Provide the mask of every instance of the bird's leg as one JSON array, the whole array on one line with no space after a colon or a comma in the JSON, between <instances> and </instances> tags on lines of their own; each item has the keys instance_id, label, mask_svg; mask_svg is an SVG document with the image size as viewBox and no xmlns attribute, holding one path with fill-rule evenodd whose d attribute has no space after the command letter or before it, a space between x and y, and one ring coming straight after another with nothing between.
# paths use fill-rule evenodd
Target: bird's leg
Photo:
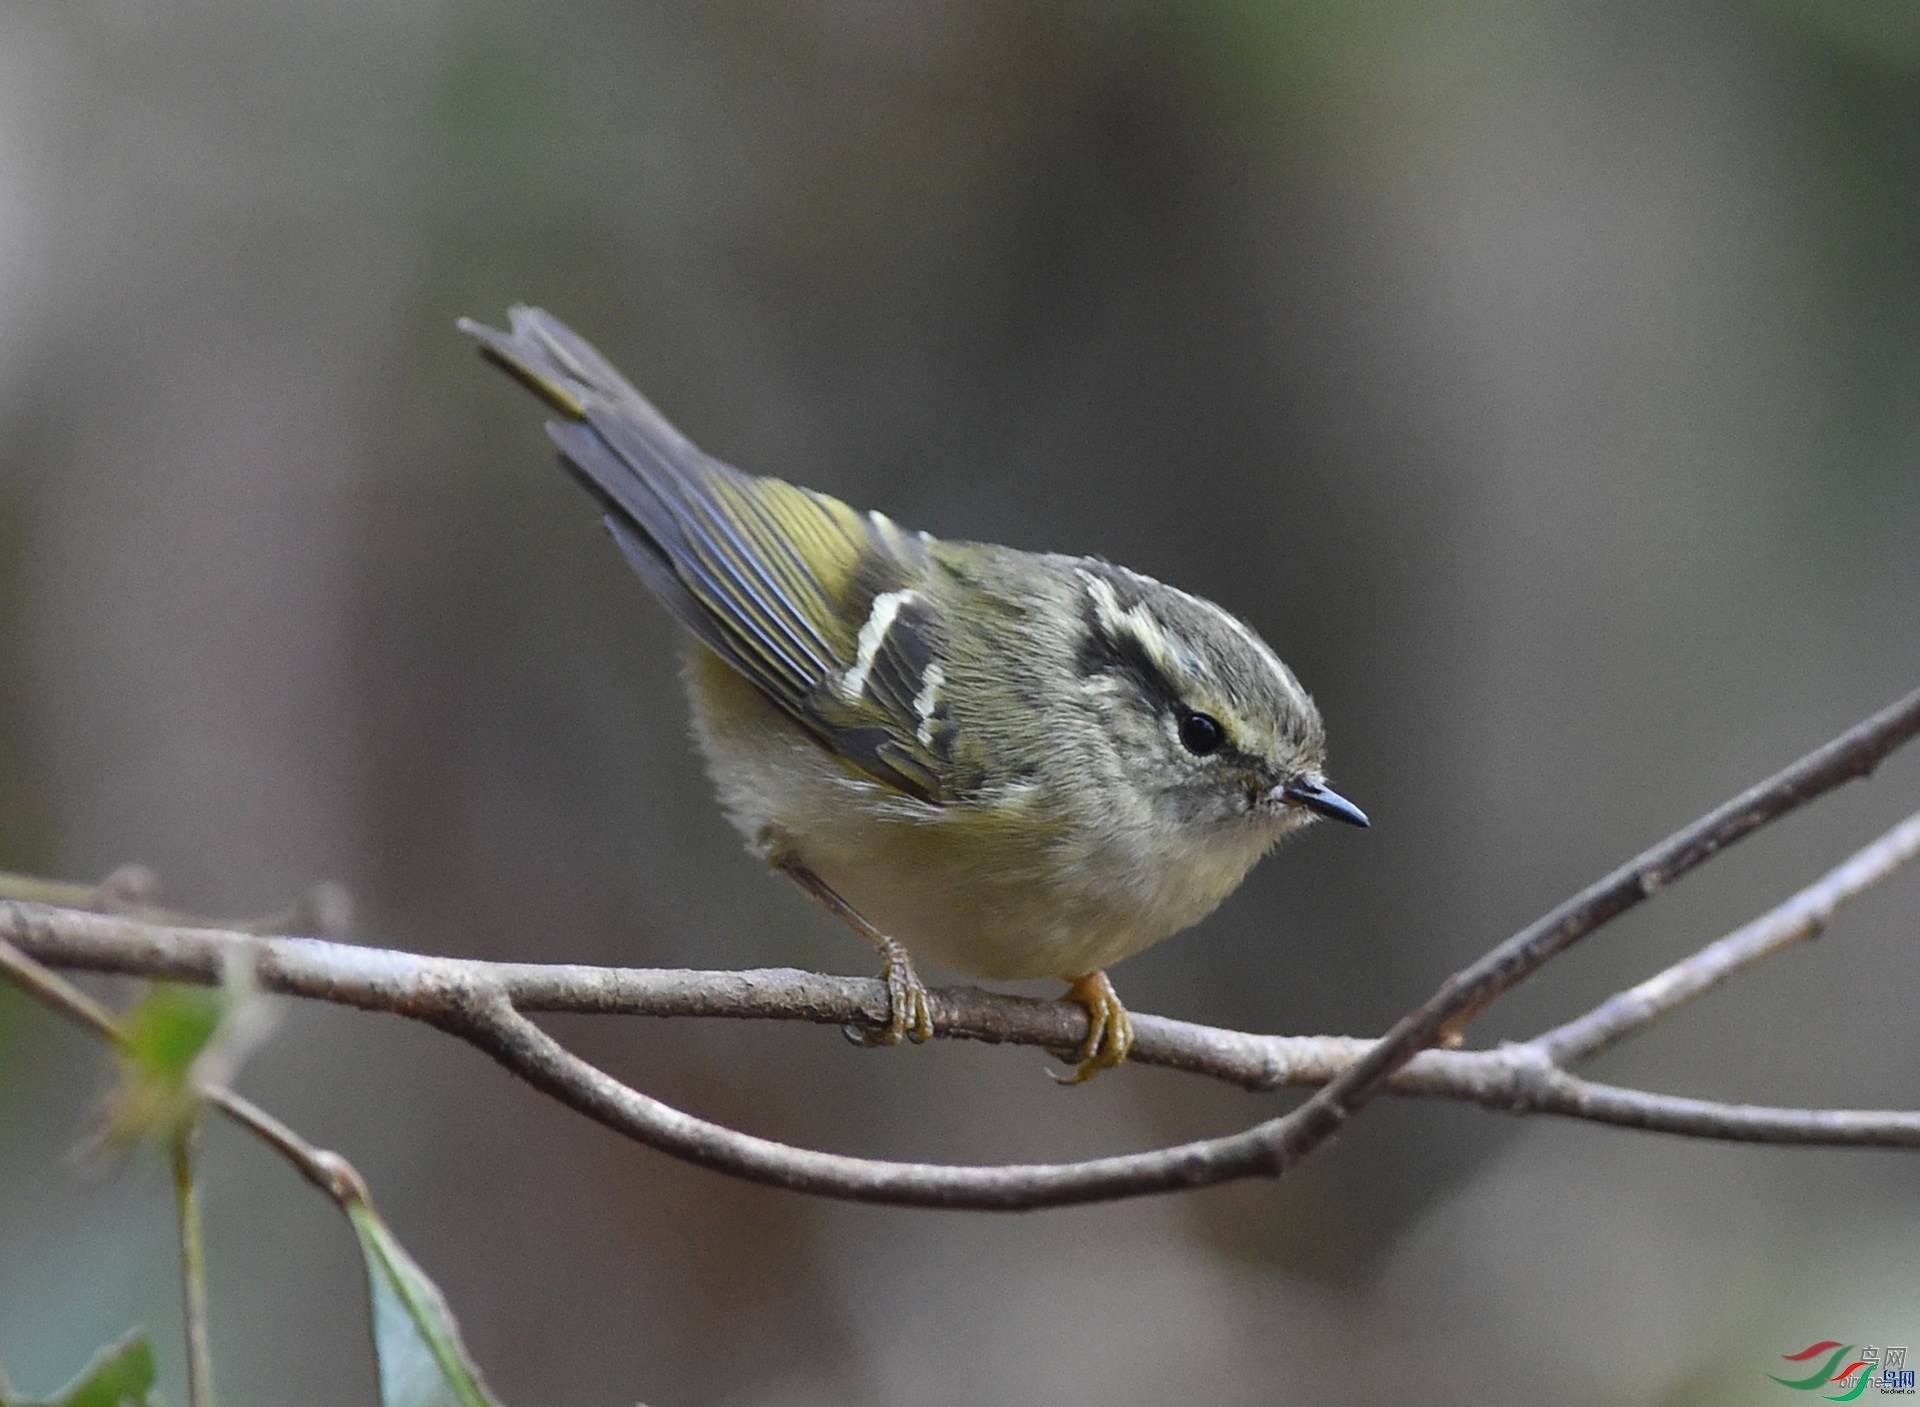
<instances>
[{"instance_id":1,"label":"bird's leg","mask_svg":"<svg viewBox=\"0 0 1920 1407\"><path fill-rule=\"evenodd\" d=\"M908 951L899 942L879 930L794 855L776 852L768 861L879 950L883 960L881 975L889 994L889 1024L877 1031L858 1030L851 1026L845 1028L850 1038L863 1045L896 1045L905 1037L919 1044L934 1035L927 989L917 974Z\"/></svg>"},{"instance_id":2,"label":"bird's leg","mask_svg":"<svg viewBox=\"0 0 1920 1407\"><path fill-rule=\"evenodd\" d=\"M1072 980L1064 999L1080 1002L1088 1011L1088 1034L1079 1051L1079 1063L1071 1076L1053 1076L1061 1084L1075 1084L1085 1081L1101 1070L1117 1065L1125 1060L1135 1041L1131 1020L1104 971L1096 971Z\"/></svg>"}]
</instances>

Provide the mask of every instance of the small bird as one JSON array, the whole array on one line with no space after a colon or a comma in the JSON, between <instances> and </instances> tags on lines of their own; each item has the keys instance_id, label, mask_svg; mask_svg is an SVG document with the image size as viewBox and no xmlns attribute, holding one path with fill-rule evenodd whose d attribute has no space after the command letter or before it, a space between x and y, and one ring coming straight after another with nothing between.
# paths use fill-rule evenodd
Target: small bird
<instances>
[{"instance_id":1,"label":"small bird","mask_svg":"<svg viewBox=\"0 0 1920 1407\"><path fill-rule=\"evenodd\" d=\"M887 1027L861 1039L885 1045L932 1036L929 1002L911 953L989 979L1062 978L1090 1018L1071 1084L1125 1059L1133 1026L1104 969L1210 914L1278 840L1316 816L1367 827L1366 815L1325 784L1323 722L1294 675L1250 627L1216 605L1104 560L937 539L779 479L750 476L699 451L583 339L541 309L512 307L507 333L462 318L484 355L530 388L560 416L547 426L564 464L597 501L627 562L694 637L685 672L697 738L726 814L756 852L878 948L891 1005Z\"/></svg>"}]
</instances>

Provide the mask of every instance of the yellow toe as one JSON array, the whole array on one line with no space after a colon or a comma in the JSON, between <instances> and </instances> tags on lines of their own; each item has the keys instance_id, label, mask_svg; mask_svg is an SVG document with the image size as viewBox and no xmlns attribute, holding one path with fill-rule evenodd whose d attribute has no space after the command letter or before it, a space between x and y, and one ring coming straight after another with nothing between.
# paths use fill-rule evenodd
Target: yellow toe
<instances>
[{"instance_id":1,"label":"yellow toe","mask_svg":"<svg viewBox=\"0 0 1920 1407\"><path fill-rule=\"evenodd\" d=\"M1094 1074L1123 1062L1133 1047L1134 1037L1131 1020L1104 971L1097 971L1072 980L1064 999L1082 1003L1088 1011L1088 1033L1078 1053L1079 1062L1072 1076L1054 1078L1064 1084L1078 1084L1090 1079Z\"/></svg>"}]
</instances>

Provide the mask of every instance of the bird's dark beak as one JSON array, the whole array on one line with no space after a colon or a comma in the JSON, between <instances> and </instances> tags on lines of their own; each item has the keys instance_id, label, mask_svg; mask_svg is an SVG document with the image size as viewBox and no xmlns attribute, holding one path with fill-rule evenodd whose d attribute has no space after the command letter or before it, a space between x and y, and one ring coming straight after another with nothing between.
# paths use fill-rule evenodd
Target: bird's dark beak
<instances>
[{"instance_id":1,"label":"bird's dark beak","mask_svg":"<svg viewBox=\"0 0 1920 1407\"><path fill-rule=\"evenodd\" d=\"M1359 808L1322 783L1303 777L1287 783L1279 788L1281 796L1288 804L1303 807L1321 816L1364 828L1370 825L1368 818Z\"/></svg>"}]
</instances>

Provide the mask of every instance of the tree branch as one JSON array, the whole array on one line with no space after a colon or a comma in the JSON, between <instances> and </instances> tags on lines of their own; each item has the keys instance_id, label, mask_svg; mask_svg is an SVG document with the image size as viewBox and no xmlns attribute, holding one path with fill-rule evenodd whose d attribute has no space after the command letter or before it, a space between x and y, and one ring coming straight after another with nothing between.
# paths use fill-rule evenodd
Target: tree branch
<instances>
[{"instance_id":1,"label":"tree branch","mask_svg":"<svg viewBox=\"0 0 1920 1407\"><path fill-rule=\"evenodd\" d=\"M1880 882L1920 854L1920 813L1916 813L1772 910L1627 991L1616 994L1586 1014L1530 1041L1551 1063L1562 1066L1584 1062L1739 973L1792 944L1819 936L1839 907Z\"/></svg>"},{"instance_id":2,"label":"tree branch","mask_svg":"<svg viewBox=\"0 0 1920 1407\"><path fill-rule=\"evenodd\" d=\"M217 981L232 948L246 947L260 989L424 1020L473 1044L531 1084L608 1127L681 1158L760 1182L848 1199L928 1206L1015 1210L1119 1198L1278 1173L1309 1153L1380 1092L1465 1100L1515 1113L1552 1113L1621 1126L1720 1139L1843 1146L1920 1147L1920 1112L1760 1109L1601 1086L1565 1073L1540 1042L1481 1052L1425 1049L1559 952L1744 836L1872 767L1920 730L1918 691L1622 866L1457 974L1380 1041L1258 1036L1138 1015L1133 1060L1204 1074L1252 1089L1322 1085L1300 1109L1232 1135L1139 1154L1076 1163L974 1167L876 1161L797 1149L704 1121L631 1089L559 1046L523 1013L545 1011L777 1018L878 1026L887 1016L883 983L781 970L705 973L478 962L220 930L162 925L124 916L0 901L0 936L46 964L199 981ZM936 1034L1071 1052L1085 1036L1086 1012L1076 1004L1041 1002L960 988L932 994ZM1747 929L1776 935L1855 894L1905 841L1905 825L1883 841L1876 860L1855 859ZM1673 992L1705 977L1717 981L1793 939L1734 943L1738 933L1709 948ZM326 1170L304 1169L323 1188Z\"/></svg>"},{"instance_id":3,"label":"tree branch","mask_svg":"<svg viewBox=\"0 0 1920 1407\"><path fill-rule=\"evenodd\" d=\"M883 1019L885 994L880 982L779 970L708 973L480 963L296 939L264 939L209 930L163 930L113 917L0 904L0 930L50 963L189 980L216 980L232 947L251 948L259 989L409 1015L460 1036L559 1101L631 1138L709 1167L783 1187L863 1200L950 1207L1021 1209L1204 1185L1264 1171L1262 1145L1244 1134L1151 1153L1078 1164L966 1168L879 1162L796 1149L711 1124L631 1090L562 1048L513 1008L517 1002L548 1011L802 1019L833 1025ZM1554 1114L1638 1129L1733 1140L1853 1146L1920 1147L1920 1115L1896 1112L1771 1109L1724 1105L1590 1084L1560 1072L1524 1046L1495 1051L1425 1051L1392 1078L1393 1094L1469 1101L1503 1112ZM1138 1015L1136 1059L1203 1074L1255 1090L1323 1084L1365 1054L1374 1043L1354 1038L1259 1036ZM1072 1050L1083 1036L1084 1013L1075 1006L963 990L934 993L938 1034ZM302 1157L298 1139L273 1137L272 1121L225 1090L211 1090L210 1100L280 1148L312 1182L337 1197L338 1166ZM15 930L23 914L33 920L29 935Z\"/></svg>"},{"instance_id":4,"label":"tree branch","mask_svg":"<svg viewBox=\"0 0 1920 1407\"><path fill-rule=\"evenodd\" d=\"M1448 978L1430 999L1396 1024L1377 1045L1292 1114L1268 1127L1282 1168L1298 1160L1328 1138L1384 1088L1393 1073L1446 1033L1458 1033L1472 1016L1560 952L1680 878L1747 835L1843 783L1869 774L1886 756L1920 732L1920 689L1915 691L1654 846L1506 940L1467 969Z\"/></svg>"}]
</instances>

